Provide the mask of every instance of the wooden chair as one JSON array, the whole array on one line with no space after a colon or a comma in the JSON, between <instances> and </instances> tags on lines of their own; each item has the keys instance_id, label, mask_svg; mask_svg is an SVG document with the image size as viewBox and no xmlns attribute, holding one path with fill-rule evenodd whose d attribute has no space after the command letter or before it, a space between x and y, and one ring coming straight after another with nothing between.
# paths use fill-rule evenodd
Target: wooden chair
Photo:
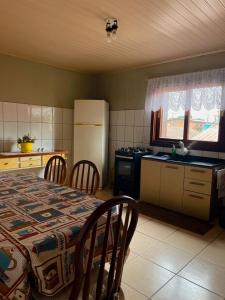
<instances>
[{"instance_id":1,"label":"wooden chair","mask_svg":"<svg viewBox=\"0 0 225 300\"><path fill-rule=\"evenodd\" d=\"M97 233L97 225L104 215L105 219L105 230L103 236L103 243L100 255L100 261L98 273L96 280L95 300L106 299L119 299L119 294L121 287L121 281L124 262L129 245L134 233L137 224L138 216L137 204L136 200L125 196L113 198L105 202L97 208L87 220L79 235L79 240L76 248L75 257L75 280L71 295L69 299L72 300L78 300L81 293L82 295L82 300L88 300L89 296L91 276L91 270L93 270L93 259L96 245L95 245ZM107 255L110 232L110 225L115 217L114 213L117 208L118 210L115 223L113 223L114 228L114 232L112 244L113 246L111 259L109 262L109 269L106 277L105 275L106 257ZM86 249L85 244L90 236L90 242L89 251L87 259L87 263L84 263L84 257ZM125 216L125 220L123 225L122 216L124 206L126 206Z\"/></svg>"},{"instance_id":2,"label":"wooden chair","mask_svg":"<svg viewBox=\"0 0 225 300\"><path fill-rule=\"evenodd\" d=\"M56 155L57 156L52 156L48 161L45 168L44 177L46 180L59 184L64 184L66 178L67 168L66 162L64 158L60 156Z\"/></svg>"},{"instance_id":3,"label":"wooden chair","mask_svg":"<svg viewBox=\"0 0 225 300\"><path fill-rule=\"evenodd\" d=\"M70 178L70 186L88 194L95 195L95 194L99 187L100 180L100 176L98 170L96 166L93 162L86 160L81 160L75 164L72 170Z\"/></svg>"},{"instance_id":4,"label":"wooden chair","mask_svg":"<svg viewBox=\"0 0 225 300\"><path fill-rule=\"evenodd\" d=\"M123 300L124 296L121 287L121 281L124 263L129 247L132 238L137 225L138 215L137 204L136 200L126 196L121 196L110 199L99 206L91 215L87 220L80 233L76 245L74 266L75 270L75 281L61 292L53 297L46 297L39 294L34 295L33 299L44 300L52 299L57 300L87 300L91 299L96 300L104 300L102 299L113 300L118 299ZM101 237L103 241L101 248L96 249L96 242L98 223L102 224L103 217L104 219L105 227ZM96 268L96 263L94 260L94 254L97 249L99 263ZM113 233L111 242L109 246L110 236L110 224L113 224ZM107 255L110 247L112 254L107 262ZM87 240L90 242L87 253ZM122 220L122 215L125 211L123 218L124 222ZM118 214L114 214L117 209ZM126 205L126 210L123 209ZM111 218L114 218L113 223Z\"/></svg>"}]
</instances>

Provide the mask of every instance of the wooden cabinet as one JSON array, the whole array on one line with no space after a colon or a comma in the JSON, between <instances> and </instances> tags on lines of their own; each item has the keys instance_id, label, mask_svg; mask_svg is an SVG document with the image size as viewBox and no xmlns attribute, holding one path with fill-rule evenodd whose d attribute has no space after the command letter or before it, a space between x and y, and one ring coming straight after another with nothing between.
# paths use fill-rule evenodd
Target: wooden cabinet
<instances>
[{"instance_id":1,"label":"wooden cabinet","mask_svg":"<svg viewBox=\"0 0 225 300\"><path fill-rule=\"evenodd\" d=\"M160 186L161 174L161 163L156 161L150 160L142 160L141 165L141 189L140 200L146 202L153 203L151 204L159 205Z\"/></svg>"},{"instance_id":2,"label":"wooden cabinet","mask_svg":"<svg viewBox=\"0 0 225 300\"><path fill-rule=\"evenodd\" d=\"M159 202L160 206L167 208L172 210L181 212L182 210L183 187L184 177L184 166L180 165L173 164L167 163L163 163L161 167L161 173L160 194L160 200Z\"/></svg>"},{"instance_id":3,"label":"wooden cabinet","mask_svg":"<svg viewBox=\"0 0 225 300\"><path fill-rule=\"evenodd\" d=\"M27 154L19 153L1 153L0 156L0 171L15 170L19 169L34 168L45 166L47 162L51 157L55 155L59 155L65 158L65 152L63 151L58 151L54 152L48 152L44 153L44 152L41 153L39 152Z\"/></svg>"},{"instance_id":4,"label":"wooden cabinet","mask_svg":"<svg viewBox=\"0 0 225 300\"><path fill-rule=\"evenodd\" d=\"M216 201L215 196L216 185L213 178L215 178L212 168L202 168L204 167L186 165L153 160L143 159L141 165L141 186L140 201L146 202L179 212L208 221L211 216L211 208L213 205L213 201Z\"/></svg>"}]
</instances>

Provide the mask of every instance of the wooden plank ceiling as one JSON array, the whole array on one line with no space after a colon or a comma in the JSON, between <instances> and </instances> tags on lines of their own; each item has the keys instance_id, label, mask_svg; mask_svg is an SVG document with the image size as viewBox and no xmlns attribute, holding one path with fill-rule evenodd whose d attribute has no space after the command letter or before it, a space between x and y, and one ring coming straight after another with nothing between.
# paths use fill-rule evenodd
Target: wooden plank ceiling
<instances>
[{"instance_id":1,"label":"wooden plank ceiling","mask_svg":"<svg viewBox=\"0 0 225 300\"><path fill-rule=\"evenodd\" d=\"M62 68L91 73L99 73L157 63L168 60L197 55L214 51L225 50L225 0L115 0L111 1L99 0L0 0L0 53L7 54L27 59L32 61L44 63ZM118 38L110 44L106 42L105 19L110 16L118 18L119 23Z\"/></svg>"}]
</instances>

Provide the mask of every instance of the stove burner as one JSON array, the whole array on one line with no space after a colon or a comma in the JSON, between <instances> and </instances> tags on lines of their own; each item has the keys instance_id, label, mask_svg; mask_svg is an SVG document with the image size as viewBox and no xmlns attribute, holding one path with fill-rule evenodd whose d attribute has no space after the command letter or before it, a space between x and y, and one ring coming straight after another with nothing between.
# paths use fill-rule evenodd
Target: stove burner
<instances>
[{"instance_id":1,"label":"stove burner","mask_svg":"<svg viewBox=\"0 0 225 300\"><path fill-rule=\"evenodd\" d=\"M143 152L150 151L150 149L148 149L141 147L122 147L120 148L116 151L121 152L130 153L130 154L134 153Z\"/></svg>"}]
</instances>

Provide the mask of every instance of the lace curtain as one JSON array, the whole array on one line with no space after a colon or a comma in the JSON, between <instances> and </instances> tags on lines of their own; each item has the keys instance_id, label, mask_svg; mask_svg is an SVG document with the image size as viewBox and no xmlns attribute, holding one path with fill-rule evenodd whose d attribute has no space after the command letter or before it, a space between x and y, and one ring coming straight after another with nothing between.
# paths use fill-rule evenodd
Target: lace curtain
<instances>
[{"instance_id":1,"label":"lace curtain","mask_svg":"<svg viewBox=\"0 0 225 300\"><path fill-rule=\"evenodd\" d=\"M179 75L163 77L153 79L149 79L147 89L145 105L145 110L154 112L159 110L161 108L171 109L173 111L177 111L181 109L186 111L192 109L198 111L202 109L209 110L216 108L221 110L225 110L225 69L216 69L207 71L183 74Z\"/></svg>"}]
</instances>

